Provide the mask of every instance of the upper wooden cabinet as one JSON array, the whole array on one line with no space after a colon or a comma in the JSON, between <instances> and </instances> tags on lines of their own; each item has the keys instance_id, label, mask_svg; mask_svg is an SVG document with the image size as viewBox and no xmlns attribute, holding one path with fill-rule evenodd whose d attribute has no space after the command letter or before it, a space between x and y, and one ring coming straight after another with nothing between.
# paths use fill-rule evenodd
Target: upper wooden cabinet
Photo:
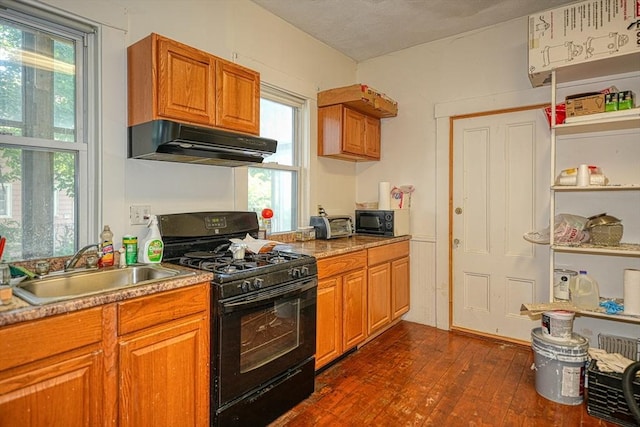
<instances>
[{"instance_id":1,"label":"upper wooden cabinet","mask_svg":"<svg viewBox=\"0 0 640 427\"><path fill-rule=\"evenodd\" d=\"M318 109L319 116L318 155L354 161L380 160L380 120L366 115L342 105L333 105L335 106L322 107Z\"/></svg>"},{"instance_id":2,"label":"upper wooden cabinet","mask_svg":"<svg viewBox=\"0 0 640 427\"><path fill-rule=\"evenodd\" d=\"M380 123L380 118L397 116L397 103L365 85L358 84L350 86L323 91L318 94L318 155L353 161L372 161L380 159L381 130Z\"/></svg>"},{"instance_id":3,"label":"upper wooden cabinet","mask_svg":"<svg viewBox=\"0 0 640 427\"><path fill-rule=\"evenodd\" d=\"M154 33L128 47L128 122L129 126L157 119L169 119L192 124L220 128L259 135L260 77L258 73L205 52Z\"/></svg>"}]
</instances>

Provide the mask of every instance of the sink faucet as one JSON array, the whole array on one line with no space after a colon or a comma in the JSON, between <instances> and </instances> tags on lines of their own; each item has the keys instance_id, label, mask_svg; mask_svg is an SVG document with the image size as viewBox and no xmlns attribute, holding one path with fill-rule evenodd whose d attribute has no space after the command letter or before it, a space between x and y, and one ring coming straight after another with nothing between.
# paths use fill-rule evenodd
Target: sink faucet
<instances>
[{"instance_id":1,"label":"sink faucet","mask_svg":"<svg viewBox=\"0 0 640 427\"><path fill-rule=\"evenodd\" d=\"M94 243L83 247L76 252L73 257L64 263L64 271L69 271L75 269L77 263L83 254L88 250L95 247L98 252L100 249L99 244Z\"/></svg>"}]
</instances>

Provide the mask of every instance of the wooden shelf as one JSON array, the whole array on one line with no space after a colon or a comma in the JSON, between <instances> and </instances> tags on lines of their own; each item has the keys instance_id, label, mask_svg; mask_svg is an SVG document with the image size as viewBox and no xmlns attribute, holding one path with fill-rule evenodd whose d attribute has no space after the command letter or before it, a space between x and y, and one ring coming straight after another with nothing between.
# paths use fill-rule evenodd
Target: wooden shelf
<instances>
[{"instance_id":1,"label":"wooden shelf","mask_svg":"<svg viewBox=\"0 0 640 427\"><path fill-rule=\"evenodd\" d=\"M363 84L356 84L354 85L322 91L318 93L318 107L330 106L332 105L343 104L361 113L378 118L397 117L398 107L397 103L385 95Z\"/></svg>"}]
</instances>

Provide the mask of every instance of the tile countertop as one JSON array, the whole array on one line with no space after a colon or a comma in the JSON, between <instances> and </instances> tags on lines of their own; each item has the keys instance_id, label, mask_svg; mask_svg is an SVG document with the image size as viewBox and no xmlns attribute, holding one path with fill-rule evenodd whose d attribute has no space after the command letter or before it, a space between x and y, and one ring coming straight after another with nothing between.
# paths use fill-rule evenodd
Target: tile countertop
<instances>
[{"instance_id":1,"label":"tile countertop","mask_svg":"<svg viewBox=\"0 0 640 427\"><path fill-rule=\"evenodd\" d=\"M212 273L206 272L172 264L162 264L163 267L192 272L193 274L144 285L139 285L112 291L102 294L94 295L38 306L31 305L14 295L9 304L0 305L0 327L12 324L75 311L96 306L120 301L128 299L193 285L199 283L211 281L213 277Z\"/></svg>"},{"instance_id":2,"label":"tile countertop","mask_svg":"<svg viewBox=\"0 0 640 427\"><path fill-rule=\"evenodd\" d=\"M318 239L304 242L295 242L276 245L275 249L314 256L318 259L344 254L374 247L381 246L393 243L410 240L410 235L395 237L383 237L363 235L354 235L350 237L326 240L322 240Z\"/></svg>"}]
</instances>

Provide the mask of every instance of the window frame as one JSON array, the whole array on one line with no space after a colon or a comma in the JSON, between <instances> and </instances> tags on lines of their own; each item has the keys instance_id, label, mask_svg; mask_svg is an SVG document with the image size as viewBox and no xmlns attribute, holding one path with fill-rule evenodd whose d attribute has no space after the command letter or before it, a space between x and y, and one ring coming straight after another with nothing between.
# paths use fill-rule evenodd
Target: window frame
<instances>
[{"instance_id":1,"label":"window frame","mask_svg":"<svg viewBox=\"0 0 640 427\"><path fill-rule=\"evenodd\" d=\"M100 37L100 27L97 23L68 14L51 6L11 0L3 0L3 9L0 9L0 16L24 26L43 31L68 39L76 39L76 89L75 142L58 141L24 136L0 135L0 144L10 147L37 150L66 151L76 153L76 175L75 206L76 216L74 250L93 241L97 241L98 225L102 223L102 163L100 129L100 56L101 52Z\"/></svg>"},{"instance_id":2,"label":"window frame","mask_svg":"<svg viewBox=\"0 0 640 427\"><path fill-rule=\"evenodd\" d=\"M248 167L272 170L289 171L296 175L296 183L294 196L295 200L293 204L296 210L293 230L284 230L275 232L294 232L299 225L305 223L304 219L308 214L308 193L309 139L309 100L303 97L261 81L261 98L286 105L294 108L294 123L293 166L270 162L254 165L244 168L246 172L246 193L244 197L244 207L248 207Z\"/></svg>"}]
</instances>

